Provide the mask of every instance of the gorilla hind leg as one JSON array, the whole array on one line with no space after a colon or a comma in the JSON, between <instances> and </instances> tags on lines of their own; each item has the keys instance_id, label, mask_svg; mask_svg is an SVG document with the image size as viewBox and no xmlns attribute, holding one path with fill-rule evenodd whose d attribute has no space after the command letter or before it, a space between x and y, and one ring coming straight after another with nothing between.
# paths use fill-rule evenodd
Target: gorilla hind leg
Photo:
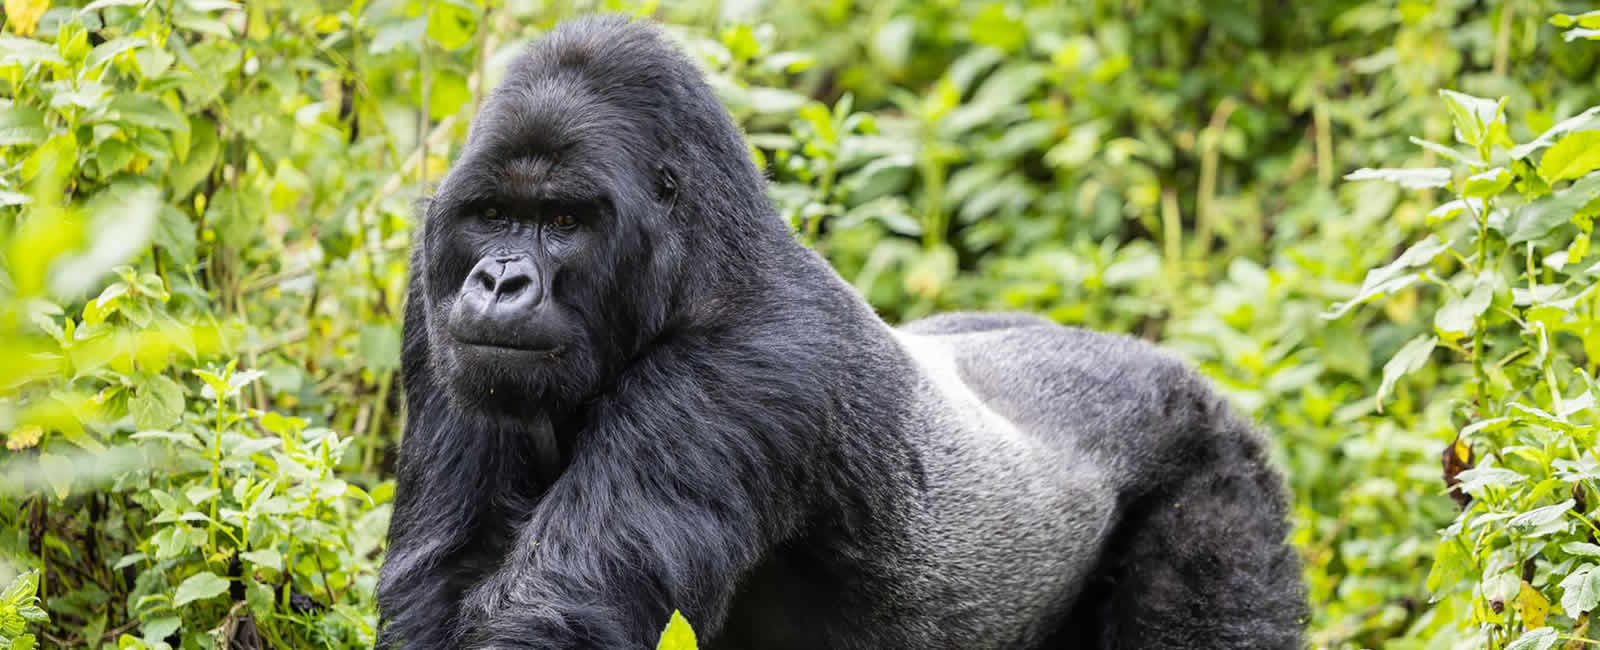
<instances>
[{"instance_id":1,"label":"gorilla hind leg","mask_svg":"<svg viewBox=\"0 0 1600 650\"><path fill-rule=\"evenodd\" d=\"M1286 501L1279 477L1270 469L1259 441L1244 425L1225 415L1225 431L1169 484L1134 500L1066 624L1047 647L1123 650L1150 648L1221 648L1286 649L1303 647L1302 632L1307 614L1297 554L1287 541Z\"/></svg>"}]
</instances>

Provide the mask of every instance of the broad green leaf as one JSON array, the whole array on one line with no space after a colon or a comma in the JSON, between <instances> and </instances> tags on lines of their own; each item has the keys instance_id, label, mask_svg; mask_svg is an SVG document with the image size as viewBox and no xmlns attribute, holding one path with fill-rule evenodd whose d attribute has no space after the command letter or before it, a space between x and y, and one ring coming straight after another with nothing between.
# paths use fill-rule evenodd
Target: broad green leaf
<instances>
[{"instance_id":1,"label":"broad green leaf","mask_svg":"<svg viewBox=\"0 0 1600 650\"><path fill-rule=\"evenodd\" d=\"M376 55L385 54L399 47L417 48L424 38L429 21L427 16L420 16L416 18L386 25L378 29L376 34L369 46L369 53Z\"/></svg>"},{"instance_id":2,"label":"broad green leaf","mask_svg":"<svg viewBox=\"0 0 1600 650\"><path fill-rule=\"evenodd\" d=\"M64 500L70 495L75 473L72 462L64 456L48 453L40 453L38 457L38 463L45 480L58 499Z\"/></svg>"},{"instance_id":3,"label":"broad green leaf","mask_svg":"<svg viewBox=\"0 0 1600 650\"><path fill-rule=\"evenodd\" d=\"M1485 99L1446 89L1441 89L1440 94L1446 101L1456 127L1458 139L1467 144L1477 147L1494 142L1496 133L1504 131L1503 114L1505 99L1493 100Z\"/></svg>"},{"instance_id":4,"label":"broad green leaf","mask_svg":"<svg viewBox=\"0 0 1600 650\"><path fill-rule=\"evenodd\" d=\"M1466 574L1471 565L1471 558L1463 549L1461 541L1453 537L1446 537L1439 542L1434 555L1434 561L1425 582L1425 587L1431 595L1431 600L1436 601L1455 588L1457 584Z\"/></svg>"},{"instance_id":5,"label":"broad green leaf","mask_svg":"<svg viewBox=\"0 0 1600 650\"><path fill-rule=\"evenodd\" d=\"M1569 575L1559 583L1563 591L1561 603L1568 615L1574 616L1593 610L1600 601L1600 571L1593 565L1586 565Z\"/></svg>"},{"instance_id":6,"label":"broad green leaf","mask_svg":"<svg viewBox=\"0 0 1600 650\"><path fill-rule=\"evenodd\" d=\"M1505 168L1495 168L1467 177L1462 192L1463 196L1469 198L1486 198L1495 196L1509 186L1513 179L1513 174Z\"/></svg>"},{"instance_id":7,"label":"broad green leaf","mask_svg":"<svg viewBox=\"0 0 1600 650\"><path fill-rule=\"evenodd\" d=\"M1592 29L1580 28L1566 31L1562 33L1563 40L1569 42L1580 39L1589 40L1600 40L1600 29Z\"/></svg>"},{"instance_id":8,"label":"broad green leaf","mask_svg":"<svg viewBox=\"0 0 1600 650\"><path fill-rule=\"evenodd\" d=\"M433 76L428 98L430 116L435 120L441 120L453 114L471 99L471 94L465 77L459 73L447 70L441 70Z\"/></svg>"},{"instance_id":9,"label":"broad green leaf","mask_svg":"<svg viewBox=\"0 0 1600 650\"><path fill-rule=\"evenodd\" d=\"M1545 152L1539 163L1539 174L1546 182L1553 183L1564 180L1577 179L1600 167L1600 131L1581 131L1564 137L1558 141Z\"/></svg>"},{"instance_id":10,"label":"broad green leaf","mask_svg":"<svg viewBox=\"0 0 1600 650\"><path fill-rule=\"evenodd\" d=\"M1486 203L1481 199L1456 199L1439 205L1432 210L1427 215L1431 223L1452 219L1458 215L1465 213L1475 217L1483 212Z\"/></svg>"},{"instance_id":11,"label":"broad green leaf","mask_svg":"<svg viewBox=\"0 0 1600 650\"><path fill-rule=\"evenodd\" d=\"M164 130L176 130L188 128L186 122L174 111L156 98L146 95L125 93L114 96L107 107L114 115L114 119L140 126Z\"/></svg>"},{"instance_id":12,"label":"broad green leaf","mask_svg":"<svg viewBox=\"0 0 1600 650\"><path fill-rule=\"evenodd\" d=\"M1539 150L1550 146L1567 133L1600 130L1600 106L1594 106L1551 127L1531 142L1512 148L1508 154L1514 159L1522 159Z\"/></svg>"},{"instance_id":13,"label":"broad green leaf","mask_svg":"<svg viewBox=\"0 0 1600 650\"><path fill-rule=\"evenodd\" d=\"M118 37L104 42L94 47L85 62L84 67L89 70L93 70L106 63L118 55L124 52L149 45L149 41L141 37Z\"/></svg>"},{"instance_id":14,"label":"broad green leaf","mask_svg":"<svg viewBox=\"0 0 1600 650\"><path fill-rule=\"evenodd\" d=\"M698 646L695 634L689 623L678 610L674 610L659 639L656 650L697 650Z\"/></svg>"},{"instance_id":15,"label":"broad green leaf","mask_svg":"<svg viewBox=\"0 0 1600 650\"><path fill-rule=\"evenodd\" d=\"M135 426L141 430L164 430L177 423L184 409L184 399L182 387L165 375L151 374L142 377L136 388L135 394L129 401L129 410L134 419Z\"/></svg>"},{"instance_id":16,"label":"broad green leaf","mask_svg":"<svg viewBox=\"0 0 1600 650\"><path fill-rule=\"evenodd\" d=\"M1504 650L1547 650L1555 645L1560 640L1556 629L1548 626L1529 630L1506 646Z\"/></svg>"},{"instance_id":17,"label":"broad green leaf","mask_svg":"<svg viewBox=\"0 0 1600 650\"><path fill-rule=\"evenodd\" d=\"M973 41L978 44L996 48L1007 53L1016 51L1027 42L1028 30L1021 20L1018 9L1010 3L994 2L987 5L977 13L968 24L969 33Z\"/></svg>"},{"instance_id":18,"label":"broad green leaf","mask_svg":"<svg viewBox=\"0 0 1600 650\"><path fill-rule=\"evenodd\" d=\"M191 602L215 597L227 591L230 582L209 571L205 571L194 575L183 581L176 590L173 600L173 607L181 607Z\"/></svg>"},{"instance_id":19,"label":"broad green leaf","mask_svg":"<svg viewBox=\"0 0 1600 650\"><path fill-rule=\"evenodd\" d=\"M154 239L154 243L172 257L173 261L181 265L192 264L196 259L197 239L195 233L195 226L189 217L170 204L163 203L158 218Z\"/></svg>"},{"instance_id":20,"label":"broad green leaf","mask_svg":"<svg viewBox=\"0 0 1600 650\"><path fill-rule=\"evenodd\" d=\"M1576 503L1570 499L1561 503L1538 508L1524 512L1514 517L1507 524L1520 529L1526 534L1531 534L1535 531L1539 531L1556 522L1560 522L1564 516Z\"/></svg>"},{"instance_id":21,"label":"broad green leaf","mask_svg":"<svg viewBox=\"0 0 1600 650\"><path fill-rule=\"evenodd\" d=\"M60 55L55 47L47 43L29 38L24 38L0 32L0 66L11 65L28 66L38 63L52 63L58 65L65 65L65 61Z\"/></svg>"},{"instance_id":22,"label":"broad green leaf","mask_svg":"<svg viewBox=\"0 0 1600 650\"><path fill-rule=\"evenodd\" d=\"M1384 366L1382 380L1376 398L1379 412L1381 412L1383 399L1389 395L1397 381L1404 376L1422 367L1437 344L1437 337L1420 334L1403 346Z\"/></svg>"},{"instance_id":23,"label":"broad green leaf","mask_svg":"<svg viewBox=\"0 0 1600 650\"><path fill-rule=\"evenodd\" d=\"M1522 206L1516 210L1509 225L1508 243L1516 244L1540 239L1558 227L1569 222L1580 210L1600 196L1600 174L1583 177L1569 187Z\"/></svg>"},{"instance_id":24,"label":"broad green leaf","mask_svg":"<svg viewBox=\"0 0 1600 650\"><path fill-rule=\"evenodd\" d=\"M13 105L0 110L0 146L11 146L25 144L31 145L43 141L47 134L45 112L28 106Z\"/></svg>"},{"instance_id":25,"label":"broad green leaf","mask_svg":"<svg viewBox=\"0 0 1600 650\"><path fill-rule=\"evenodd\" d=\"M220 152L220 144L217 137L215 124L203 117L194 117L191 122L190 132L192 136L192 140L186 153L179 162L171 167L168 173L167 189L171 198L180 200L187 198L194 188L210 174Z\"/></svg>"},{"instance_id":26,"label":"broad green leaf","mask_svg":"<svg viewBox=\"0 0 1600 650\"><path fill-rule=\"evenodd\" d=\"M1382 169L1362 168L1348 174L1343 178L1350 181L1379 180L1391 182L1412 190L1446 187L1450 182L1452 174L1449 168L1430 168Z\"/></svg>"},{"instance_id":27,"label":"broad green leaf","mask_svg":"<svg viewBox=\"0 0 1600 650\"><path fill-rule=\"evenodd\" d=\"M1495 278L1492 272L1487 271L1477 276L1468 294L1454 296L1436 313L1434 324L1436 332L1444 339L1453 341L1470 333L1478 316L1482 315L1490 305L1494 296Z\"/></svg>"},{"instance_id":28,"label":"broad green leaf","mask_svg":"<svg viewBox=\"0 0 1600 650\"><path fill-rule=\"evenodd\" d=\"M177 631L181 627L182 619L177 616L160 616L143 621L140 628L141 632L146 638L163 639Z\"/></svg>"},{"instance_id":29,"label":"broad green leaf","mask_svg":"<svg viewBox=\"0 0 1600 650\"><path fill-rule=\"evenodd\" d=\"M432 2L426 29L427 37L445 50L454 50L470 43L477 27L477 17L474 11L447 1Z\"/></svg>"},{"instance_id":30,"label":"broad green leaf","mask_svg":"<svg viewBox=\"0 0 1600 650\"><path fill-rule=\"evenodd\" d=\"M279 571L283 571L283 563L281 554L276 549L260 549L239 554L241 558L256 565Z\"/></svg>"}]
</instances>

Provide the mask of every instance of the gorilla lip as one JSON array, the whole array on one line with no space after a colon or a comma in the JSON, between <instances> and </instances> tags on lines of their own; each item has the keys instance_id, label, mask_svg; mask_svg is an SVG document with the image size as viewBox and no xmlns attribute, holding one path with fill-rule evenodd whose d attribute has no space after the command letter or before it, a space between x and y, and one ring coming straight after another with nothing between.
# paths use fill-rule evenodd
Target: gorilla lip
<instances>
[{"instance_id":1,"label":"gorilla lip","mask_svg":"<svg viewBox=\"0 0 1600 650\"><path fill-rule=\"evenodd\" d=\"M560 355L565 349L566 345L559 345L543 348L527 348L497 343L469 341L457 339L457 344L471 348L481 348L516 352L531 356L540 356L553 359Z\"/></svg>"}]
</instances>

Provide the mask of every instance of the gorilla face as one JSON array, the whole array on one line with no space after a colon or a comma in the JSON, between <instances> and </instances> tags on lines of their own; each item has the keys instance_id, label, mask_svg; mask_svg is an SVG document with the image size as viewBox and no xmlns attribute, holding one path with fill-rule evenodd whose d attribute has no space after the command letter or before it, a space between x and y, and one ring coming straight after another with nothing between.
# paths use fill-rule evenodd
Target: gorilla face
<instances>
[{"instance_id":1,"label":"gorilla face","mask_svg":"<svg viewBox=\"0 0 1600 650\"><path fill-rule=\"evenodd\" d=\"M590 115L638 124L602 102L565 92L540 95L532 89L501 88L477 120L465 151L430 204L424 238L428 336L436 369L459 401L503 411L521 411L555 402L576 402L593 393L661 326L677 263L675 237L667 222L661 172L642 165L641 144L649 139L632 129L573 128L569 122L544 118L581 103Z\"/></svg>"}]
</instances>

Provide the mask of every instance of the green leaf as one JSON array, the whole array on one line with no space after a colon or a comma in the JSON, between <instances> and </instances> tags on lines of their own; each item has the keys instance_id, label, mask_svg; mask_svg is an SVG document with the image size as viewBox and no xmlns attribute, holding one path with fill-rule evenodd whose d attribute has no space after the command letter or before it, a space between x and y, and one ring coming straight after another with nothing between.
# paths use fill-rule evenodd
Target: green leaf
<instances>
[{"instance_id":1,"label":"green leaf","mask_svg":"<svg viewBox=\"0 0 1600 650\"><path fill-rule=\"evenodd\" d=\"M698 646L695 634L689 623L678 610L674 610L659 639L656 650L697 650Z\"/></svg>"},{"instance_id":2,"label":"green leaf","mask_svg":"<svg viewBox=\"0 0 1600 650\"><path fill-rule=\"evenodd\" d=\"M1539 164L1539 174L1548 183L1579 178L1600 167L1600 131L1581 131L1567 136L1555 143L1542 157Z\"/></svg>"},{"instance_id":3,"label":"green leaf","mask_svg":"<svg viewBox=\"0 0 1600 650\"><path fill-rule=\"evenodd\" d=\"M124 52L149 45L148 39L139 37L118 37L104 42L94 47L87 58L84 67L88 70L93 70L106 63L113 58Z\"/></svg>"},{"instance_id":4,"label":"green leaf","mask_svg":"<svg viewBox=\"0 0 1600 650\"><path fill-rule=\"evenodd\" d=\"M184 410L184 397L182 387L165 375L152 374L142 377L143 381L139 382L135 394L129 401L129 409L136 427L141 430L165 430L177 423Z\"/></svg>"},{"instance_id":5,"label":"green leaf","mask_svg":"<svg viewBox=\"0 0 1600 650\"><path fill-rule=\"evenodd\" d=\"M1447 537L1442 539L1436 549L1433 564L1425 582L1425 587L1432 596L1432 600L1436 601L1455 587L1458 582L1464 577L1471 566L1471 558L1463 548L1461 541L1453 537Z\"/></svg>"},{"instance_id":6,"label":"green leaf","mask_svg":"<svg viewBox=\"0 0 1600 650\"><path fill-rule=\"evenodd\" d=\"M283 562L281 554L276 549L261 549L242 553L239 557L256 565L279 571L283 571Z\"/></svg>"},{"instance_id":7,"label":"green leaf","mask_svg":"<svg viewBox=\"0 0 1600 650\"><path fill-rule=\"evenodd\" d=\"M1600 130L1600 106L1594 106L1577 115L1562 121L1547 130L1531 142L1512 148L1509 152L1510 156L1515 159L1525 158L1536 151L1552 145L1556 140L1569 133L1574 132Z\"/></svg>"},{"instance_id":8,"label":"green leaf","mask_svg":"<svg viewBox=\"0 0 1600 650\"><path fill-rule=\"evenodd\" d=\"M1467 144L1477 147L1493 142L1496 134L1504 131L1503 110L1506 99L1491 100L1441 88L1440 94L1447 101L1456 129L1458 139Z\"/></svg>"},{"instance_id":9,"label":"green leaf","mask_svg":"<svg viewBox=\"0 0 1600 650\"><path fill-rule=\"evenodd\" d=\"M140 626L141 634L147 639L163 639L180 629L182 621L179 616L162 616L143 621Z\"/></svg>"},{"instance_id":10,"label":"green leaf","mask_svg":"<svg viewBox=\"0 0 1600 650\"><path fill-rule=\"evenodd\" d=\"M445 50L453 50L470 43L476 30L477 18L475 12L465 7L446 1L432 3L426 29L427 36Z\"/></svg>"},{"instance_id":11,"label":"green leaf","mask_svg":"<svg viewBox=\"0 0 1600 650\"><path fill-rule=\"evenodd\" d=\"M190 577L178 586L174 596L173 607L180 607L194 601L208 599L219 595L228 590L229 582L209 571L205 571Z\"/></svg>"},{"instance_id":12,"label":"green leaf","mask_svg":"<svg viewBox=\"0 0 1600 650\"><path fill-rule=\"evenodd\" d=\"M1527 631L1509 644L1505 646L1505 650L1547 650L1555 645L1559 640L1556 628L1546 626Z\"/></svg>"},{"instance_id":13,"label":"green leaf","mask_svg":"<svg viewBox=\"0 0 1600 650\"><path fill-rule=\"evenodd\" d=\"M170 204L163 203L160 211L154 236L154 243L172 257L173 261L181 265L189 265L196 261L197 240L194 225L188 216Z\"/></svg>"},{"instance_id":14,"label":"green leaf","mask_svg":"<svg viewBox=\"0 0 1600 650\"><path fill-rule=\"evenodd\" d=\"M1585 565L1567 576L1559 585L1563 590L1561 602L1568 615L1574 616L1593 610L1600 601L1600 571L1593 565Z\"/></svg>"},{"instance_id":15,"label":"green leaf","mask_svg":"<svg viewBox=\"0 0 1600 650\"><path fill-rule=\"evenodd\" d=\"M1475 157L1471 154L1459 151L1447 145L1433 142L1412 136L1409 139L1412 143L1434 152L1451 160L1460 163L1470 163L1475 162Z\"/></svg>"},{"instance_id":16,"label":"green leaf","mask_svg":"<svg viewBox=\"0 0 1600 650\"><path fill-rule=\"evenodd\" d=\"M1578 211L1600 196L1600 174L1582 178L1567 188L1522 206L1513 214L1513 223L1509 224L1507 242L1513 244L1527 242L1542 238L1559 226L1569 222Z\"/></svg>"},{"instance_id":17,"label":"green leaf","mask_svg":"<svg viewBox=\"0 0 1600 650\"><path fill-rule=\"evenodd\" d=\"M1600 28L1600 10L1594 10L1579 14L1556 14L1549 19L1550 24L1562 28L1577 26L1591 28Z\"/></svg>"},{"instance_id":18,"label":"green leaf","mask_svg":"<svg viewBox=\"0 0 1600 650\"><path fill-rule=\"evenodd\" d=\"M1402 377L1422 367L1437 344L1437 337L1420 334L1403 346L1384 366L1382 380L1376 397L1379 412L1381 412L1383 399L1389 395L1397 381Z\"/></svg>"},{"instance_id":19,"label":"green leaf","mask_svg":"<svg viewBox=\"0 0 1600 650\"><path fill-rule=\"evenodd\" d=\"M429 112L433 120L440 120L453 114L471 99L471 94L464 76L454 71L444 70L439 72L433 77L429 92Z\"/></svg>"},{"instance_id":20,"label":"green leaf","mask_svg":"<svg viewBox=\"0 0 1600 650\"><path fill-rule=\"evenodd\" d=\"M0 66L11 65L29 66L41 62L59 65L65 65L65 60L61 57L56 48L44 42L28 38L23 38L0 32Z\"/></svg>"},{"instance_id":21,"label":"green leaf","mask_svg":"<svg viewBox=\"0 0 1600 650\"><path fill-rule=\"evenodd\" d=\"M197 185L207 177L213 169L220 150L215 124L205 117L196 117L192 119L189 131L192 135L192 142L181 162L171 167L168 173L168 185L169 197L179 200L187 198Z\"/></svg>"},{"instance_id":22,"label":"green leaf","mask_svg":"<svg viewBox=\"0 0 1600 650\"><path fill-rule=\"evenodd\" d=\"M1471 332L1477 317L1484 313L1492 301L1494 293L1495 277L1491 271L1485 271L1476 278L1469 293L1454 296L1435 314L1434 328L1442 338L1452 341L1461 338Z\"/></svg>"},{"instance_id":23,"label":"green leaf","mask_svg":"<svg viewBox=\"0 0 1600 650\"><path fill-rule=\"evenodd\" d=\"M1508 522L1510 526L1522 529L1524 534L1528 534L1560 521L1576 502L1569 499L1564 502L1527 511L1517 515Z\"/></svg>"},{"instance_id":24,"label":"green leaf","mask_svg":"<svg viewBox=\"0 0 1600 650\"><path fill-rule=\"evenodd\" d=\"M178 130L188 128L185 120L165 104L150 95L126 94L117 94L108 104L108 109L113 113L113 119L127 123L162 130Z\"/></svg>"},{"instance_id":25,"label":"green leaf","mask_svg":"<svg viewBox=\"0 0 1600 650\"><path fill-rule=\"evenodd\" d=\"M1462 192L1463 196L1469 198L1486 198L1495 196L1509 186L1514 177L1510 171L1504 168L1494 168L1471 176L1466 179Z\"/></svg>"},{"instance_id":26,"label":"green leaf","mask_svg":"<svg viewBox=\"0 0 1600 650\"><path fill-rule=\"evenodd\" d=\"M43 141L46 137L47 131L44 112L27 106L12 105L0 111L0 146L29 145Z\"/></svg>"},{"instance_id":27,"label":"green leaf","mask_svg":"<svg viewBox=\"0 0 1600 650\"><path fill-rule=\"evenodd\" d=\"M1451 180L1451 170L1447 168L1410 168L1406 169L1384 168L1380 169L1362 168L1348 174L1344 178L1349 181L1380 180L1391 182L1413 190L1447 187Z\"/></svg>"},{"instance_id":28,"label":"green leaf","mask_svg":"<svg viewBox=\"0 0 1600 650\"><path fill-rule=\"evenodd\" d=\"M40 453L38 459L40 469L43 473L46 482L59 499L64 500L70 495L75 473L72 462L64 456L48 453Z\"/></svg>"},{"instance_id":29,"label":"green leaf","mask_svg":"<svg viewBox=\"0 0 1600 650\"><path fill-rule=\"evenodd\" d=\"M1435 235L1430 234L1410 247L1391 263L1382 267L1368 271L1356 296L1343 303L1336 304L1331 311L1322 316L1327 319L1338 318L1356 306L1377 297L1404 287L1414 282L1417 274L1407 272L1414 268L1429 264L1440 254L1449 249L1449 244L1443 242Z\"/></svg>"},{"instance_id":30,"label":"green leaf","mask_svg":"<svg viewBox=\"0 0 1600 650\"><path fill-rule=\"evenodd\" d=\"M389 52L400 46L415 49L425 36L429 21L428 16L421 16L412 19L386 25L378 29L377 33L369 46L369 52L374 55L381 55Z\"/></svg>"},{"instance_id":31,"label":"green leaf","mask_svg":"<svg viewBox=\"0 0 1600 650\"><path fill-rule=\"evenodd\" d=\"M1018 12L1017 8L1009 3L995 2L984 6L968 24L971 40L978 44L994 47L1008 53L1018 51L1027 41L1028 30L1019 17L1013 14Z\"/></svg>"}]
</instances>

